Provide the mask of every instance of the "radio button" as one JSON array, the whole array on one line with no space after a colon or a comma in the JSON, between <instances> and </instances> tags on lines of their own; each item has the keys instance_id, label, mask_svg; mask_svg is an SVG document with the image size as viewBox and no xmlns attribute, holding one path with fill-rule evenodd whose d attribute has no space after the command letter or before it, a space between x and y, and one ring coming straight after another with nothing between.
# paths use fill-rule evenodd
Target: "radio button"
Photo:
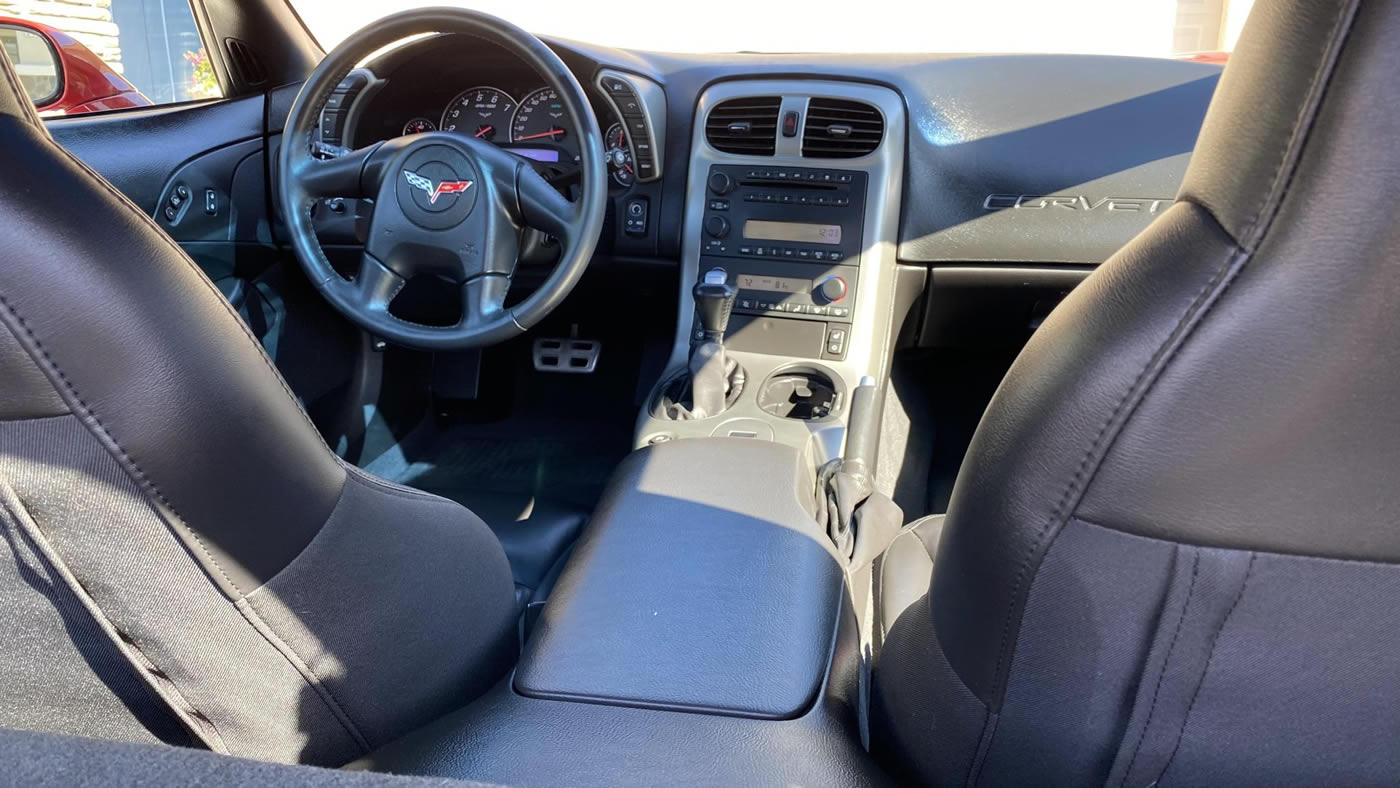
<instances>
[{"instance_id":1,"label":"radio button","mask_svg":"<svg viewBox=\"0 0 1400 788\"><path fill-rule=\"evenodd\" d=\"M738 253L742 255L751 255L753 252L753 248L749 246L739 246L738 249Z\"/></svg>"},{"instance_id":2,"label":"radio button","mask_svg":"<svg viewBox=\"0 0 1400 788\"><path fill-rule=\"evenodd\" d=\"M827 260L833 262L840 262L843 258L843 254L838 251L829 251L827 254Z\"/></svg>"},{"instance_id":3,"label":"radio button","mask_svg":"<svg viewBox=\"0 0 1400 788\"><path fill-rule=\"evenodd\" d=\"M782 256L787 258L791 258L795 256L795 250L789 247L782 249Z\"/></svg>"},{"instance_id":4,"label":"radio button","mask_svg":"<svg viewBox=\"0 0 1400 788\"><path fill-rule=\"evenodd\" d=\"M714 238L718 239L726 237L729 233L730 229L730 222L722 216L716 215L710 215L705 222L705 229L706 233Z\"/></svg>"},{"instance_id":5,"label":"radio button","mask_svg":"<svg viewBox=\"0 0 1400 788\"><path fill-rule=\"evenodd\" d=\"M812 255L814 260L826 260L826 252L823 250L813 250Z\"/></svg>"},{"instance_id":6,"label":"radio button","mask_svg":"<svg viewBox=\"0 0 1400 788\"><path fill-rule=\"evenodd\" d=\"M708 204L709 210L716 211L728 211L730 206L728 200L710 200Z\"/></svg>"},{"instance_id":7,"label":"radio button","mask_svg":"<svg viewBox=\"0 0 1400 788\"><path fill-rule=\"evenodd\" d=\"M811 259L811 251L807 249L801 249L797 250L798 259Z\"/></svg>"}]
</instances>

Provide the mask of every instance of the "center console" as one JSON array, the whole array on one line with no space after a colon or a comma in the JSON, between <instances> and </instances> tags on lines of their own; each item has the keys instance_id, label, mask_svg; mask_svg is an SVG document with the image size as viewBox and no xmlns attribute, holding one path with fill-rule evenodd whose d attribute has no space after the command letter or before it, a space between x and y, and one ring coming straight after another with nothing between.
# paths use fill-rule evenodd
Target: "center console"
<instances>
[{"instance_id":1,"label":"center console","mask_svg":"<svg viewBox=\"0 0 1400 788\"><path fill-rule=\"evenodd\" d=\"M771 441L799 448L816 467L839 456L846 438L850 397L864 379L886 379L894 332L903 311L896 302L895 248L905 153L905 111L901 97L887 88L859 83L792 79L728 81L706 89L698 103L688 176L677 331L668 363L638 421L636 447L696 437L729 437ZM697 418L676 419L670 403L683 388L708 335L696 314L696 284L724 280L736 291L722 342L726 361L743 384L719 412L700 411Z\"/></svg>"},{"instance_id":2,"label":"center console","mask_svg":"<svg viewBox=\"0 0 1400 788\"><path fill-rule=\"evenodd\" d=\"M465 777L494 785L882 785L886 780L861 745L862 654L855 612L845 589L842 560L813 518L810 467L797 449L774 442L706 439L670 442L633 452L618 469L540 616L514 674L476 702L383 748L352 767L378 771Z\"/></svg>"},{"instance_id":3,"label":"center console","mask_svg":"<svg viewBox=\"0 0 1400 788\"><path fill-rule=\"evenodd\" d=\"M367 757L358 767L529 784L734 784L879 785L886 781L862 746L869 583L860 534L878 535L881 521L898 531L899 516L862 515L855 539L853 507L869 495L868 472L878 431L877 382L887 378L895 326L904 313L897 302L895 247L905 148L905 114L901 97L884 87L845 82L791 79L730 81L707 88L698 103L688 178L677 330L668 363L638 421L635 450L617 471L534 626L515 673L484 698Z\"/></svg>"}]
</instances>

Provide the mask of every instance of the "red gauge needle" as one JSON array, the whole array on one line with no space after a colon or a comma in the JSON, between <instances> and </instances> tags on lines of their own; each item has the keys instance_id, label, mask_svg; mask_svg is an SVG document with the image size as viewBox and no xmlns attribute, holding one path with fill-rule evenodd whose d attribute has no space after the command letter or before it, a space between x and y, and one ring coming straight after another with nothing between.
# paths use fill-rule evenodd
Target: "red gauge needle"
<instances>
[{"instance_id":1,"label":"red gauge needle","mask_svg":"<svg viewBox=\"0 0 1400 788\"><path fill-rule=\"evenodd\" d=\"M551 137L562 134L566 131L563 129L553 129L551 130L529 135L520 138L515 141L519 142L544 137Z\"/></svg>"},{"instance_id":2,"label":"red gauge needle","mask_svg":"<svg viewBox=\"0 0 1400 788\"><path fill-rule=\"evenodd\" d=\"M493 131L494 127L490 125L486 125L479 129L475 136L476 138L480 138L484 135L489 133Z\"/></svg>"}]
</instances>

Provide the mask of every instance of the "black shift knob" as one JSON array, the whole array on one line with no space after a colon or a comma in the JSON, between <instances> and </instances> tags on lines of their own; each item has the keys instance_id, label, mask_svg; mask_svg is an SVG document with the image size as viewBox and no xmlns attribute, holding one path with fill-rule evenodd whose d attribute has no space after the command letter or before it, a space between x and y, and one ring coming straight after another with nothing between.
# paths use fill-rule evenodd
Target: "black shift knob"
<instances>
[{"instance_id":1,"label":"black shift knob","mask_svg":"<svg viewBox=\"0 0 1400 788\"><path fill-rule=\"evenodd\" d=\"M727 274L723 269L715 268L706 272L701 281L694 286L693 292L696 308L696 312L705 340L722 343L738 288L734 285L728 282Z\"/></svg>"}]
</instances>

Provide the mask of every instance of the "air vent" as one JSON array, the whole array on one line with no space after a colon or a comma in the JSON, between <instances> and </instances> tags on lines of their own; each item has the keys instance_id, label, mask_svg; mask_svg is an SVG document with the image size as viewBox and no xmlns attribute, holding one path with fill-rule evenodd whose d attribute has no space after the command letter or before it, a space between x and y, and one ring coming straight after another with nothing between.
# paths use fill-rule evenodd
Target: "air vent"
<instances>
[{"instance_id":1,"label":"air vent","mask_svg":"<svg viewBox=\"0 0 1400 788\"><path fill-rule=\"evenodd\" d=\"M259 86L267 82L267 72L252 47L245 42L234 38L226 38L225 40L232 69L239 80L244 86L251 87Z\"/></svg>"},{"instance_id":2,"label":"air vent","mask_svg":"<svg viewBox=\"0 0 1400 788\"><path fill-rule=\"evenodd\" d=\"M856 158L870 153L878 147L883 135L883 118L873 106L861 102L827 98L812 98L809 103L802 147L803 156L821 158Z\"/></svg>"},{"instance_id":3,"label":"air vent","mask_svg":"<svg viewBox=\"0 0 1400 788\"><path fill-rule=\"evenodd\" d=\"M740 98L722 102L711 111L706 124L706 136L709 143L718 150L730 153L765 156L774 155L781 98L776 96Z\"/></svg>"}]
</instances>

